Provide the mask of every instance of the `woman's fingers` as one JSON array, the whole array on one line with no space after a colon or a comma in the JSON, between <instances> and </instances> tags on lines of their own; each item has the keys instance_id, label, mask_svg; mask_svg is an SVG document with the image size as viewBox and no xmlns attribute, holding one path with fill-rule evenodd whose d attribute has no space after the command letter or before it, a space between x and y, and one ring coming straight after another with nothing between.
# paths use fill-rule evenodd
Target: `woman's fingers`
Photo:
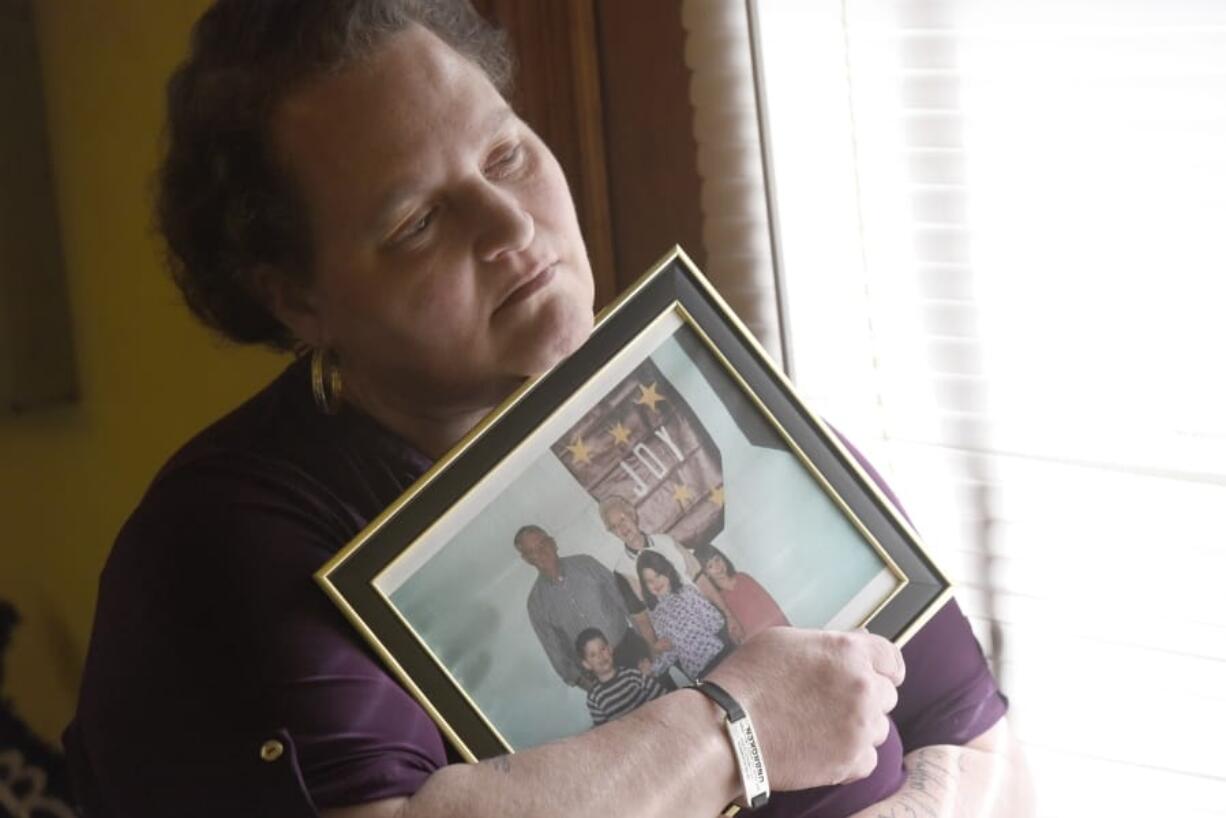
<instances>
[{"instance_id":1,"label":"woman's fingers","mask_svg":"<svg viewBox=\"0 0 1226 818\"><path fill-rule=\"evenodd\" d=\"M896 686L901 684L905 677L905 663L900 649L890 641L864 631L860 631L868 640L868 651L873 668L892 682Z\"/></svg>"}]
</instances>

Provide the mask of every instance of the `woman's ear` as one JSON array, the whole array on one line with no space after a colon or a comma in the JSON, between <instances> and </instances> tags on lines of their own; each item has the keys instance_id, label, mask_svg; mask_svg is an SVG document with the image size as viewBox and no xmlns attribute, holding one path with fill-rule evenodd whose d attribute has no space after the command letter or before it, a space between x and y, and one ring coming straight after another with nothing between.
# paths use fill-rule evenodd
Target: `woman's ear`
<instances>
[{"instance_id":1,"label":"woman's ear","mask_svg":"<svg viewBox=\"0 0 1226 818\"><path fill-rule=\"evenodd\" d=\"M315 295L309 286L271 265L260 265L249 275L249 285L253 294L278 321L288 328L297 340L313 348L327 348L328 340Z\"/></svg>"}]
</instances>

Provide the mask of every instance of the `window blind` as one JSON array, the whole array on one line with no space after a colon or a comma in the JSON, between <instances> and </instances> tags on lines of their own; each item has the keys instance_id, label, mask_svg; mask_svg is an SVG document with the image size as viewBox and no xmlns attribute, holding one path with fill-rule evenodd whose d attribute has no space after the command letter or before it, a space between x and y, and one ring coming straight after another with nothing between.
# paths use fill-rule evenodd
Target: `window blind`
<instances>
[{"instance_id":1,"label":"window blind","mask_svg":"<svg viewBox=\"0 0 1226 818\"><path fill-rule=\"evenodd\" d=\"M686 32L685 61L691 75L689 100L692 107L697 168L701 181L702 236L707 260L704 272L763 347L777 362L786 363L787 345L780 312L781 300L771 235L760 123L760 102L755 87L747 6L726 0L680 0L681 21Z\"/></svg>"},{"instance_id":2,"label":"window blind","mask_svg":"<svg viewBox=\"0 0 1226 818\"><path fill-rule=\"evenodd\" d=\"M958 594L1014 703L1010 715L1034 767L1042 814L1226 815L1226 594L1226 538L1220 518L1226 499L1226 171L1226 4L1204 0L854 0L763 0L755 2L795 373L809 403L852 437L889 476L937 559L958 583Z\"/></svg>"}]
</instances>

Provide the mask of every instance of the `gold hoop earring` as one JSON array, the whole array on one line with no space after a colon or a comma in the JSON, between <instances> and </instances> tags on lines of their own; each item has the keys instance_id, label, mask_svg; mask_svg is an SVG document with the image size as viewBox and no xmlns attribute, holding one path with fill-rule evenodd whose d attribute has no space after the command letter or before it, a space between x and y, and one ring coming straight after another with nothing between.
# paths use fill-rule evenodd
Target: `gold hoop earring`
<instances>
[{"instance_id":1,"label":"gold hoop earring","mask_svg":"<svg viewBox=\"0 0 1226 818\"><path fill-rule=\"evenodd\" d=\"M339 367L334 353L317 348L312 351L311 369L312 390L316 406L323 413L334 416L339 410L341 405L342 389L342 379Z\"/></svg>"}]
</instances>

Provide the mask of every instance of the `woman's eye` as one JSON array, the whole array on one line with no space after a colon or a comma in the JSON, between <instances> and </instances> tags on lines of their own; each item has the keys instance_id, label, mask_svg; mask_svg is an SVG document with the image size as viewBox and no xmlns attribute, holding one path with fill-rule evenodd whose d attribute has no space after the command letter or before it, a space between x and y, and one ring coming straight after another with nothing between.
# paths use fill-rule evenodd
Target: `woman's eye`
<instances>
[{"instance_id":1,"label":"woman's eye","mask_svg":"<svg viewBox=\"0 0 1226 818\"><path fill-rule=\"evenodd\" d=\"M437 208L432 207L424 213L410 221L406 222L404 228L397 237L397 241L402 241L416 237L423 233L431 224L436 214Z\"/></svg>"},{"instance_id":2,"label":"woman's eye","mask_svg":"<svg viewBox=\"0 0 1226 818\"><path fill-rule=\"evenodd\" d=\"M504 175L514 170L520 163L523 157L523 149L521 145L517 145L498 152L486 166L486 173L492 176Z\"/></svg>"}]
</instances>

